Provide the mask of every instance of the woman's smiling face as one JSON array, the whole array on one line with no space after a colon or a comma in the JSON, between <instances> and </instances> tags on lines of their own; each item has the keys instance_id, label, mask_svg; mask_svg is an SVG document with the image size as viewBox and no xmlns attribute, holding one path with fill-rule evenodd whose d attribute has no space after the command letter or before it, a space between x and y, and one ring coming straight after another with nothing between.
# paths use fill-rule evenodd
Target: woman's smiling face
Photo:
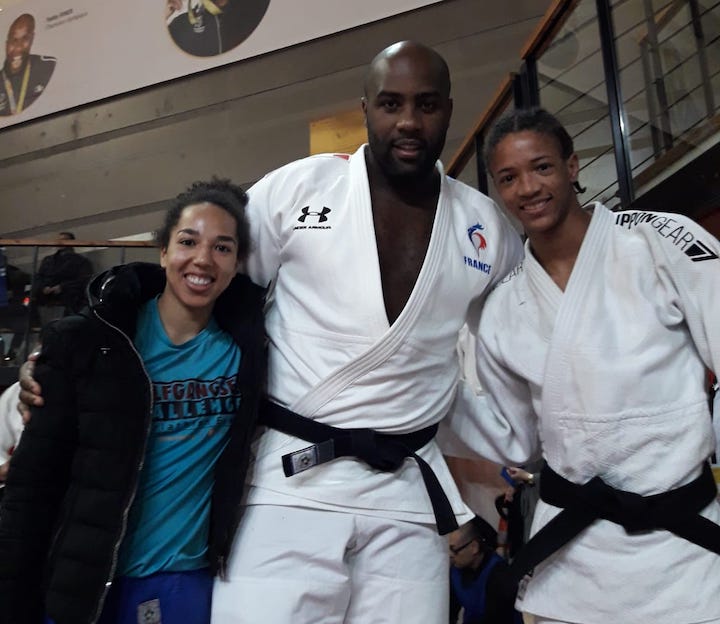
<instances>
[{"instance_id":1,"label":"woman's smiling face","mask_svg":"<svg viewBox=\"0 0 720 624\"><path fill-rule=\"evenodd\" d=\"M163 297L168 297L168 303L176 304L194 313L209 314L216 300L227 287L238 270L238 261L237 225L235 219L230 213L214 204L205 202L186 206L183 210L177 223L171 231L167 247L161 249L161 265L165 268L167 281Z\"/></svg>"}]
</instances>

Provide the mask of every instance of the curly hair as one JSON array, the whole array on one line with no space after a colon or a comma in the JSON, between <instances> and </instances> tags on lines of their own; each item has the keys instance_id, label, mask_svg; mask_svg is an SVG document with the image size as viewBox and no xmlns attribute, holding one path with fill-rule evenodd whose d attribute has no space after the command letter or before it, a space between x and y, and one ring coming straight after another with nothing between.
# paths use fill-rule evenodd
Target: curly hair
<instances>
[{"instance_id":1,"label":"curly hair","mask_svg":"<svg viewBox=\"0 0 720 624\"><path fill-rule=\"evenodd\" d=\"M250 242L249 225L245 212L245 208L248 202L248 197L246 193L240 186L233 184L230 180L214 177L209 181L197 181L175 198L166 213L162 225L155 233L155 239L161 248L167 248L172 230L179 221L183 210L189 206L201 203L211 203L226 211L234 218L236 223L237 253L238 260L245 260L250 250Z\"/></svg>"}]
</instances>

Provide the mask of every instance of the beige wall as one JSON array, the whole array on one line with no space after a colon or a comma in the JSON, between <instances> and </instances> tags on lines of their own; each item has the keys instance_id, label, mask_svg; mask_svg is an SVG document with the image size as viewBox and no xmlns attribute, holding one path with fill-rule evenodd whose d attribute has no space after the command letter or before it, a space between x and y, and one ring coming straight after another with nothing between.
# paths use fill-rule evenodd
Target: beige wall
<instances>
[{"instance_id":1,"label":"beige wall","mask_svg":"<svg viewBox=\"0 0 720 624\"><path fill-rule=\"evenodd\" d=\"M3 130L0 134L0 236L45 236L67 228L83 239L106 239L148 231L156 226L165 201L193 180L219 174L248 185L273 168L307 154L309 121L358 106L366 63L385 46L397 40L413 38L435 46L449 61L454 81L455 114L444 157L447 161L503 77L519 66L518 51L543 14L551 0L515 0L511 3L492 3L475 0L449 0L430 7L296 47Z\"/></svg>"}]
</instances>

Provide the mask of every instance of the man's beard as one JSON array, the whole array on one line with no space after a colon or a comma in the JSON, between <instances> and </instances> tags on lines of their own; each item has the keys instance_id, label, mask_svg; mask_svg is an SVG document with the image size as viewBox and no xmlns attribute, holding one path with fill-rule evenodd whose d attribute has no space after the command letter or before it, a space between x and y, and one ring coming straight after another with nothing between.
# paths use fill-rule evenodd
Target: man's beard
<instances>
[{"instance_id":1,"label":"man's beard","mask_svg":"<svg viewBox=\"0 0 720 624\"><path fill-rule=\"evenodd\" d=\"M381 141L368 132L370 149L376 162L383 173L389 180L404 184L426 180L431 176L435 169L435 164L442 149L425 143L419 159L409 163L404 162L393 155L393 143Z\"/></svg>"}]
</instances>

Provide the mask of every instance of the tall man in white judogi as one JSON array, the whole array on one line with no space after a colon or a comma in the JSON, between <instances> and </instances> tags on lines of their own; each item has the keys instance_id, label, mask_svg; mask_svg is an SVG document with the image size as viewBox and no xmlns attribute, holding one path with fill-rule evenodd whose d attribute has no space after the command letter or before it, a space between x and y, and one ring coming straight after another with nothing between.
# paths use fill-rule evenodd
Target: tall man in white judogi
<instances>
[{"instance_id":1,"label":"tall man in white judogi","mask_svg":"<svg viewBox=\"0 0 720 624\"><path fill-rule=\"evenodd\" d=\"M520 260L520 239L492 201L478 192L445 176L437 159L443 147L452 109L448 69L443 59L424 46L407 42L389 47L374 60L366 81L363 103L370 142L351 156L322 155L295 162L266 176L250 190L249 214L256 250L248 264L249 275L259 284L274 283L273 299L267 313L270 400L302 416L340 429L365 428L390 435L430 430L447 413L454 398L459 369L455 347L460 327L477 313L486 293ZM309 448L306 440L271 428L260 438L247 507L224 581L215 583L213 623L351 623L446 622L448 610L447 540L439 535L433 507L416 460L408 457L394 473L377 470L355 457L341 457L300 472L303 462L322 461L324 445ZM416 453L434 472L459 523L470 519L431 433Z\"/></svg>"}]
</instances>

